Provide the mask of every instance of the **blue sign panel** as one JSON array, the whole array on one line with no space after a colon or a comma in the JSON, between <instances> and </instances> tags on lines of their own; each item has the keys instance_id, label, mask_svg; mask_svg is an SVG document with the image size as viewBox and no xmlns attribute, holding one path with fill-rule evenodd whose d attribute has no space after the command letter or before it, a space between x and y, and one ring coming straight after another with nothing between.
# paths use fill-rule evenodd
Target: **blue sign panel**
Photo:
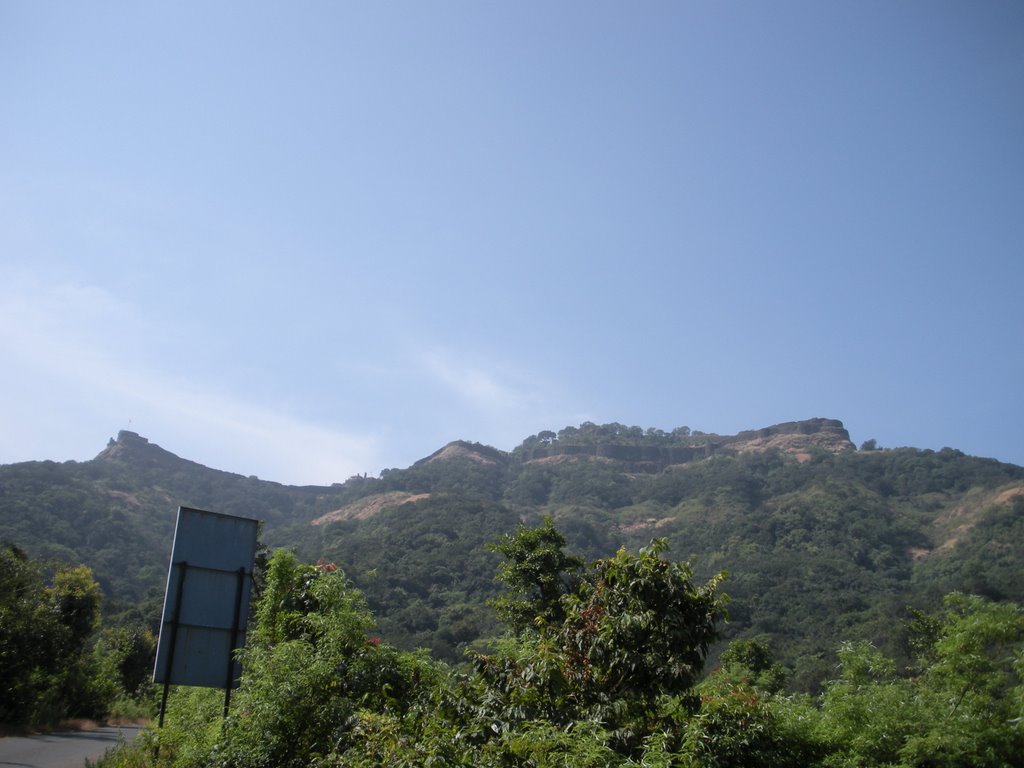
<instances>
[{"instance_id":1,"label":"blue sign panel","mask_svg":"<svg viewBox=\"0 0 1024 768\"><path fill-rule=\"evenodd\" d=\"M241 667L233 657L233 650L244 647L258 525L256 520L179 507L166 591L153 682L160 683L225 688L237 687Z\"/></svg>"}]
</instances>

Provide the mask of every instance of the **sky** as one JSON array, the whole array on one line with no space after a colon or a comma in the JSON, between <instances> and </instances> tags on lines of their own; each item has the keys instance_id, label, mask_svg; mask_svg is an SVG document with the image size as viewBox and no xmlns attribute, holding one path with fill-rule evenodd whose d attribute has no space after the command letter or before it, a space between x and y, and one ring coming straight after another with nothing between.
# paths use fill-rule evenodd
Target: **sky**
<instances>
[{"instance_id":1,"label":"sky","mask_svg":"<svg viewBox=\"0 0 1024 768\"><path fill-rule=\"evenodd\" d=\"M943 448L1024 464L1024 5L1016 0L871 2L467 2L49 2L6 0L0 9L0 462L89 460L124 428L204 465L290 484L327 484L412 463L458 438L510 450L530 435L588 421L726 434L811 417L841 418L856 443Z\"/></svg>"}]
</instances>

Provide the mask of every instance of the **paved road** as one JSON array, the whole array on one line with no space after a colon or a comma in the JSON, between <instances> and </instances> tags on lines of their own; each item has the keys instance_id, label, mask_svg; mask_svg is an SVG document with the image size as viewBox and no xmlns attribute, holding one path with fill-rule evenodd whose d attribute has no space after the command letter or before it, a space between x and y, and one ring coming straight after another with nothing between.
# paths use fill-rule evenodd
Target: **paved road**
<instances>
[{"instance_id":1,"label":"paved road","mask_svg":"<svg viewBox=\"0 0 1024 768\"><path fill-rule=\"evenodd\" d=\"M121 741L131 740L141 731L140 726L110 726L89 731L56 733L22 737L10 737L0 738L0 768L84 768L87 759L94 761Z\"/></svg>"}]
</instances>

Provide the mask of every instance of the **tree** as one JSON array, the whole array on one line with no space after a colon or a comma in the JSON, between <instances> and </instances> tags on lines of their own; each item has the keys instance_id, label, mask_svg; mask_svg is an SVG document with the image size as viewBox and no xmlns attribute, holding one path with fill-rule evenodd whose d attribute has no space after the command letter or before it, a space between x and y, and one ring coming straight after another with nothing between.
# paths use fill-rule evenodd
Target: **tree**
<instances>
[{"instance_id":1,"label":"tree","mask_svg":"<svg viewBox=\"0 0 1024 768\"><path fill-rule=\"evenodd\" d=\"M567 617L561 634L567 645L570 675L599 693L602 700L624 696L650 699L662 694L678 695L687 691L699 677L710 645L718 636L717 624L724 614L724 598L716 592L725 574L719 574L703 585L694 585L690 565L661 558L668 546L666 539L657 539L634 555L621 548L614 557L596 561L590 576L568 600Z\"/></svg>"},{"instance_id":2,"label":"tree","mask_svg":"<svg viewBox=\"0 0 1024 768\"><path fill-rule=\"evenodd\" d=\"M518 634L507 639L493 655L475 655L475 669L484 690L480 707L503 729L514 731L519 723L540 719L564 727L585 720L606 728L608 747L625 756L636 753L663 723L665 702L671 699L688 711L696 707L689 691L701 673L709 646L718 635L717 625L724 615L725 597L717 593L724 573L701 585L693 583L690 565L661 558L668 545L661 539L633 554L622 549L613 557L597 561L570 590L561 578L566 557L561 550L562 540L549 519L538 529L520 529L515 536L504 539L498 550L515 558L505 564L506 582L531 593L531 600L511 600L525 610L507 614ZM537 584L541 573L549 589L542 593ZM539 620L524 621L531 608ZM530 552L543 552L543 558L530 558Z\"/></svg>"},{"instance_id":3,"label":"tree","mask_svg":"<svg viewBox=\"0 0 1024 768\"><path fill-rule=\"evenodd\" d=\"M547 516L540 527L530 528L522 526L513 534L506 534L496 542L487 545L487 549L505 556L505 562L498 567L497 579L505 583L510 593L491 602L499 616L515 632L545 624L559 624L564 618L562 598L572 587L583 564L581 559L564 553L565 538L554 526L552 517Z\"/></svg>"},{"instance_id":4,"label":"tree","mask_svg":"<svg viewBox=\"0 0 1024 768\"><path fill-rule=\"evenodd\" d=\"M675 739L678 743L672 765L699 766L703 768L746 768L750 766L771 766L775 768L803 768L820 765L820 759L826 755L828 746L815 730L820 717L809 696L789 697L757 688L746 674L738 679L735 674L741 665L733 663L717 670L695 688L700 700L700 711L679 720Z\"/></svg>"},{"instance_id":5,"label":"tree","mask_svg":"<svg viewBox=\"0 0 1024 768\"><path fill-rule=\"evenodd\" d=\"M899 677L894 662L867 642L844 643L840 650L840 676L828 684L822 702L822 737L839 757L834 761L836 765L877 766L896 765L899 760L899 751L909 734L918 729L921 714L915 711L914 684L909 680Z\"/></svg>"},{"instance_id":6,"label":"tree","mask_svg":"<svg viewBox=\"0 0 1024 768\"><path fill-rule=\"evenodd\" d=\"M57 620L66 630L66 653L72 655L80 653L83 649L86 640L100 624L100 608L102 599L99 586L88 567L81 565L76 567L58 570L54 577L54 585L46 590L46 596L56 614Z\"/></svg>"},{"instance_id":7,"label":"tree","mask_svg":"<svg viewBox=\"0 0 1024 768\"><path fill-rule=\"evenodd\" d=\"M1024 765L1024 729L1020 727L1021 703L1024 698L1024 665L1024 609L1013 603L995 603L980 597L954 593L946 597L943 623L932 652L934 661L919 679L917 706L919 711L930 713L929 721L909 738L901 753L908 765L948 766L971 765L981 768L988 766Z\"/></svg>"},{"instance_id":8,"label":"tree","mask_svg":"<svg viewBox=\"0 0 1024 768\"><path fill-rule=\"evenodd\" d=\"M3 694L0 698L0 722L43 725L73 715L94 717L103 714L107 703L95 685L95 673L86 643L98 625L101 598L99 588L88 567L60 568L55 572L51 586L46 584L41 566L16 547L10 546L0 552L0 678Z\"/></svg>"},{"instance_id":9,"label":"tree","mask_svg":"<svg viewBox=\"0 0 1024 768\"><path fill-rule=\"evenodd\" d=\"M926 767L931 768L1018 766L1024 764L1024 730L1020 729L1021 703L1024 699L1024 611L1013 603L993 603L983 598L955 593L947 596L938 626L917 616L914 624L923 628L914 678L900 675L894 662L866 643L846 644L840 652L842 671L839 679L829 684L822 703L822 723L826 739L832 742L837 765Z\"/></svg>"},{"instance_id":10,"label":"tree","mask_svg":"<svg viewBox=\"0 0 1024 768\"><path fill-rule=\"evenodd\" d=\"M733 640L719 658L722 669L728 671L733 677L739 677L754 688L771 693L777 693L785 687L786 671L782 665L775 661L765 640L758 638Z\"/></svg>"},{"instance_id":11,"label":"tree","mask_svg":"<svg viewBox=\"0 0 1024 768\"><path fill-rule=\"evenodd\" d=\"M0 551L0 693L0 722L21 723L29 721L37 698L44 687L44 679L55 665L59 643L59 626L53 613L46 608L42 575L39 566L32 562L23 551L12 545Z\"/></svg>"},{"instance_id":12,"label":"tree","mask_svg":"<svg viewBox=\"0 0 1024 768\"><path fill-rule=\"evenodd\" d=\"M94 652L103 673L115 691L114 696L119 691L131 697L138 697L145 694L149 687L155 659L156 639L147 626L133 625L104 628L100 634Z\"/></svg>"}]
</instances>

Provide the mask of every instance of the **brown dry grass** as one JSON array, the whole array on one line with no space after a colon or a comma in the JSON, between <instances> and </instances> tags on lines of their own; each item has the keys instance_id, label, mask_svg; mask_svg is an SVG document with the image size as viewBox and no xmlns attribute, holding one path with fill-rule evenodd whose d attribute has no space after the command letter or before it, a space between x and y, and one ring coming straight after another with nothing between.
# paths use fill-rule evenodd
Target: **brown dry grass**
<instances>
[{"instance_id":1,"label":"brown dry grass","mask_svg":"<svg viewBox=\"0 0 1024 768\"><path fill-rule=\"evenodd\" d=\"M960 541L971 532L982 519L991 507L1008 505L1016 498L1024 495L1024 485L1016 485L993 492L976 490L969 492L955 505L937 517L933 525L937 535L937 540L941 539L941 543L932 550L923 552L913 550L909 553L916 559L932 554L949 552L955 548Z\"/></svg>"},{"instance_id":2,"label":"brown dry grass","mask_svg":"<svg viewBox=\"0 0 1024 768\"><path fill-rule=\"evenodd\" d=\"M399 506L427 498L431 495L426 493L416 494L397 491L366 497L336 510L329 512L313 521L313 525L322 525L328 523L345 520L365 520L375 515L385 508Z\"/></svg>"}]
</instances>

